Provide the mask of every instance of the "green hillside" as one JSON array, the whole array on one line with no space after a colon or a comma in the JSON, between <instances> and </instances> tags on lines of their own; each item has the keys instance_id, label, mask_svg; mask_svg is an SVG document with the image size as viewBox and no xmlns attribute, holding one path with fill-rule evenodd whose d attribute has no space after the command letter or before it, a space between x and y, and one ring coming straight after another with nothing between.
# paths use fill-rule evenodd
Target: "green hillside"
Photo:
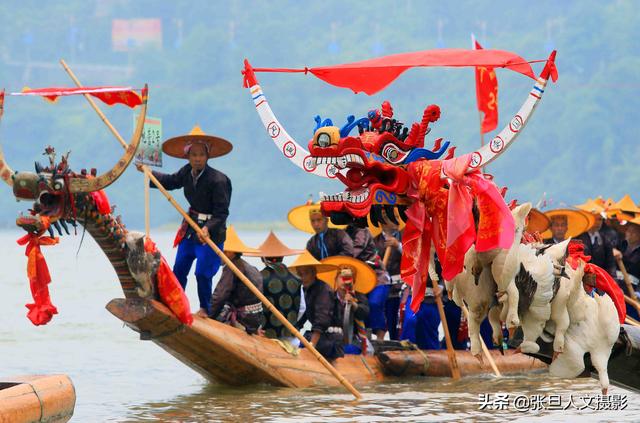
<instances>
[{"instance_id":1,"label":"green hillside","mask_svg":"<svg viewBox=\"0 0 640 423\"><path fill-rule=\"evenodd\" d=\"M635 169L640 153L632 123L638 118L640 14L634 1L550 1L506 1L486 2L458 1L455 6L414 0L337 2L263 1L187 1L67 0L63 2L5 1L0 4L0 86L16 92L24 87L71 86L71 82L57 61L64 57L85 85L150 85L149 115L162 118L165 137L188 132L194 124L235 143L231 154L211 163L233 179L232 222L284 220L286 211L312 193L341 190L340 184L305 174L284 159L266 135L240 75L244 57L262 67L299 67L340 63L387 54L441 47L469 48L472 31L486 47L514 51L529 60L544 59L552 48L558 49L559 82L549 87L543 103L515 146L490 169L499 185L509 185L509 198L537 201L545 192L553 204L582 202L587 196L600 195L618 197L628 192L635 198L640 175ZM458 146L458 153L467 152L479 144L473 69L427 69L409 70L383 93L370 97L329 86L311 76L300 74L259 74L260 82L275 112L293 136L303 144L311 136L316 113L341 123L348 114L362 115L388 98L403 121L419 121L424 105L439 104L443 112L428 138L444 137ZM53 144L60 152L70 150L73 168L109 168L121 154L120 147L82 98L63 98L53 105L35 98L7 97L0 133L5 154L13 169L33 169L33 160L42 160L42 147ZM112 49L112 23L113 19L159 18L162 25L162 48L151 46L120 52ZM130 227L142 225L142 175L131 169L107 192ZM498 69L501 128L527 96L532 81L518 74ZM16 203L5 186L0 197L0 226L12 226L16 213L29 205ZM156 226L178 220L167 202L153 192L152 224ZM127 139L132 130L132 111L117 105L105 111ZM181 162L167 157L164 170L176 170Z\"/></svg>"}]
</instances>

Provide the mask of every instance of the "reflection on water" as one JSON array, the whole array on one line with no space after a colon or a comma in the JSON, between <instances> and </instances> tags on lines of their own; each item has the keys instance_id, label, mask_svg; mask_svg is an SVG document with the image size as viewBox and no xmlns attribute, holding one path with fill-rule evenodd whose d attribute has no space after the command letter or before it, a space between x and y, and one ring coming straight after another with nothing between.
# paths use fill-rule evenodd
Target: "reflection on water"
<instances>
[{"instance_id":1,"label":"reflection on water","mask_svg":"<svg viewBox=\"0 0 640 423\"><path fill-rule=\"evenodd\" d=\"M0 269L0 376L21 374L66 373L73 379L77 394L77 404L73 421L83 422L124 421L266 421L275 420L289 422L326 420L331 421L505 421L530 421L536 419L563 421L576 420L576 416L585 421L638 421L640 414L640 395L612 387L609 393L629 395L627 410L617 412L569 409L563 412L542 410L520 413L511 406L507 411L479 411L479 394L503 392L518 395L562 395L562 405L568 404L569 395L595 395L598 391L597 381L588 378L571 381L552 379L542 374L496 379L491 377L467 379L455 383L448 379L415 379L362 388L364 400L356 402L340 388L299 390L257 386L246 388L234 388L212 385L151 342L141 342L136 333L126 328L103 308L108 301L123 296L114 271L91 237L87 236L76 258L80 237L64 237L59 245L42 248L52 275L51 296L60 313L45 327L34 327L27 319L24 304L31 301L25 269L24 249L14 243L21 234L16 232L0 232ZM157 233L154 239L171 264L175 254L171 247L173 233ZM291 232L279 234L293 248L304 247L306 234ZM256 246L264 239L266 233L239 233L249 245ZM197 304L196 286L192 277L186 290L192 304Z\"/></svg>"},{"instance_id":2,"label":"reflection on water","mask_svg":"<svg viewBox=\"0 0 640 423\"><path fill-rule=\"evenodd\" d=\"M180 396L166 402L155 402L131 406L124 421L156 420L167 421L265 421L298 422L327 421L335 422L358 421L487 421L504 422L505 418L514 421L531 421L535 419L563 422L578 418L587 421L637 421L640 409L637 395L631 394L628 398L629 405L622 411L596 411L586 408L582 397L595 397L598 383L592 379L568 380L550 379L546 374L538 373L530 376L504 377L500 379L475 377L456 382L446 379L418 379L362 388L363 400L355 402L350 395L327 389L306 389L302 390L255 387L240 389L223 388L210 385L195 394ZM563 407L569 409L553 411L544 409L533 411L517 412L512 399L519 395L559 396ZM509 393L511 400L506 411L481 410L479 396L486 393ZM625 394L621 389L613 388L611 394ZM568 399L571 394L573 398L573 403Z\"/></svg>"}]
</instances>

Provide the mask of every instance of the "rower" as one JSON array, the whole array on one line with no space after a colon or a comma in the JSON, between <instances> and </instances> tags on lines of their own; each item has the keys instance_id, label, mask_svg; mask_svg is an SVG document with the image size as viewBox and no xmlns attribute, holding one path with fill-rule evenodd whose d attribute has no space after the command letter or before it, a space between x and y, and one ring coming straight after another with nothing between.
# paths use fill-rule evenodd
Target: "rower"
<instances>
[{"instance_id":1,"label":"rower","mask_svg":"<svg viewBox=\"0 0 640 423\"><path fill-rule=\"evenodd\" d=\"M203 235L197 234L184 219L173 243L178 249L173 270L183 289L186 289L188 275L194 260L196 260L195 276L198 284L198 293L200 308L196 314L204 318L209 314L213 277L219 269L221 260L205 242L208 237L222 250L225 240L226 224L232 189L231 182L226 175L206 164L208 159L225 155L232 150L232 144L221 138L206 134L196 125L189 134L172 138L164 142L162 146L164 153L177 158L186 159L190 162L171 175L155 171L152 172L156 179L168 190L183 188L185 196L190 205L189 214L202 230ZM136 164L137 169L142 172L143 168L142 164ZM157 188L151 183L151 188Z\"/></svg>"},{"instance_id":2,"label":"rower","mask_svg":"<svg viewBox=\"0 0 640 423\"><path fill-rule=\"evenodd\" d=\"M298 327L302 327L308 320L312 329L304 334L305 338L327 359L331 360L343 356L343 346L341 328L334 325L334 316L336 304L335 296L330 286L318 278L319 275L330 274L335 274L336 266L319 262L309 252L305 250L288 269L300 278L304 289L304 296L306 308L304 314L298 323Z\"/></svg>"},{"instance_id":3,"label":"rower","mask_svg":"<svg viewBox=\"0 0 640 423\"><path fill-rule=\"evenodd\" d=\"M549 218L551 223L549 231L543 233L543 237L546 237L545 244L554 244L559 243L569 238L574 238L588 230L594 223L593 215L580 210L568 209L555 209L543 213Z\"/></svg>"},{"instance_id":4,"label":"rower","mask_svg":"<svg viewBox=\"0 0 640 423\"><path fill-rule=\"evenodd\" d=\"M262 303L236 275L229 267L225 266L211 298L211 313L210 317L217 320L245 330L248 334L256 334L260 329L264 319ZM247 246L240 239L231 225L227 231L227 236L223 249L224 253L232 262L251 282L261 293L263 289L263 278L256 268L242 259L242 253L258 253L258 250Z\"/></svg>"},{"instance_id":5,"label":"rower","mask_svg":"<svg viewBox=\"0 0 640 423\"><path fill-rule=\"evenodd\" d=\"M402 254L401 233L398 225L390 221L382 223L382 232L374 238L375 245L380 255L384 258L389 250L387 261L383 263L391 281L388 296L385 305L385 317L390 340L398 340L398 326L401 292L403 287L406 286L402 281L400 275L400 265Z\"/></svg>"},{"instance_id":6,"label":"rower","mask_svg":"<svg viewBox=\"0 0 640 423\"><path fill-rule=\"evenodd\" d=\"M352 238L354 257L359 260L368 264L375 272L377 284L373 290L368 294L368 298L370 310L366 325L376 336L377 340L383 340L386 332L387 324L385 316L385 305L388 297L390 285L390 279L388 274L382 264L382 260L378 253L374 240L368 227L361 228L351 223L346 229L347 234Z\"/></svg>"},{"instance_id":7,"label":"rower","mask_svg":"<svg viewBox=\"0 0 640 423\"><path fill-rule=\"evenodd\" d=\"M301 282L287 267L283 262L283 257L301 254L306 250L294 250L289 248L271 231L266 239L258 248L259 253L249 253L245 256L260 257L265 266L261 273L263 280L263 291L266 297L294 327L304 312L304 301ZM264 329L266 337L284 339L297 346L299 342L270 311L265 309L264 313L265 317Z\"/></svg>"},{"instance_id":8,"label":"rower","mask_svg":"<svg viewBox=\"0 0 640 423\"><path fill-rule=\"evenodd\" d=\"M329 219L323 215L319 204L307 204L291 209L288 215L288 219L291 224L298 229L307 232L314 233L307 243L306 248L317 260L336 255L340 255L353 257L354 253L353 243L351 239L344 230L332 227L329 227Z\"/></svg>"},{"instance_id":9,"label":"rower","mask_svg":"<svg viewBox=\"0 0 640 423\"><path fill-rule=\"evenodd\" d=\"M335 293L336 303L334 314L334 323L336 327L341 329L345 354L373 354L373 347L365 325L365 322L369 315L370 311L367 295L376 285L376 275L370 266L360 260L344 256L334 256L322 260L321 263L337 266L338 270L331 275L323 275L319 277L330 284Z\"/></svg>"}]
</instances>

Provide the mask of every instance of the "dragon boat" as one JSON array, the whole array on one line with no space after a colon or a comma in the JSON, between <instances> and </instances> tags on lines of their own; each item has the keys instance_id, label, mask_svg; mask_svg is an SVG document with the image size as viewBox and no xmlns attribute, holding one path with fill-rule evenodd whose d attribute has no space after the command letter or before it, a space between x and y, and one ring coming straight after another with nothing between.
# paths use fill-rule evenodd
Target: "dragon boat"
<instances>
[{"instance_id":1,"label":"dragon boat","mask_svg":"<svg viewBox=\"0 0 640 423\"><path fill-rule=\"evenodd\" d=\"M130 164L140 140L146 113L147 97L145 88L142 98L141 109L133 136L123 155L113 168L98 176L96 172L73 172L65 155L58 164L53 149L46 150L51 162L46 166L36 164L36 172L13 172L0 148L0 178L11 187L17 200L33 201L31 213L18 217L16 224L27 231L30 245L37 246L39 237L46 231L68 232L70 225L81 224L95 240L113 266L125 297L109 301L107 309L130 328L139 333L141 340L150 340L210 381L232 385L243 385L261 383L291 387L333 386L338 383L308 350L290 350L278 342L267 338L249 335L240 330L213 320L194 316L192 323L185 323L157 292L157 253L145 252L143 235L126 229L120 216L115 216L102 190L114 182ZM404 218L402 191L384 186L384 172L398 170L379 169L377 163L390 160L399 163L410 157L426 159L437 158L447 149L448 144L440 145L431 150L410 148L396 142L392 145L378 144L376 152L353 154L347 151L337 156L307 154L284 130L271 111L247 61L245 80L267 129L286 157L291 158L308 172L336 178L346 167L365 166L381 183L366 191L359 188L332 198L337 206L330 211L338 218L346 210L360 219L374 209L373 205L398 207L400 217ZM441 377L451 375L445 350L418 350L414 347L389 343L379 343L375 355L348 355L333 362L334 366L351 382L358 385L391 381L398 377L417 376ZM543 92L551 66L546 66L520 111L486 149L475 151L471 165L477 167L489 162L512 141L529 119ZM545 368L544 362L509 350L504 355L494 350L493 357L503 373L526 372ZM455 351L462 375L489 374L491 370L466 351ZM365 206L352 208L358 199ZM348 124L353 128L359 124L352 119ZM42 312L50 312L51 305Z\"/></svg>"},{"instance_id":2,"label":"dragon boat","mask_svg":"<svg viewBox=\"0 0 640 423\"><path fill-rule=\"evenodd\" d=\"M9 165L0 147L0 178L10 186L16 199L34 202L29 213L20 215L15 223L26 230L35 247L40 236L48 230L52 236L54 228L60 235L79 224L93 237L113 267L123 291L124 297L110 301L106 309L140 335L140 339L152 341L210 381L232 385L265 383L277 386L298 387L334 386L339 382L305 349L291 352L272 339L249 335L240 330L213 320L194 316L192 324L186 324L161 300L157 292L157 266L153 267L152 254L144 252L139 234L128 230L119 216L114 215L103 190L116 180L132 160L141 137L147 104L146 89L133 135L123 155L112 169L99 175L94 171L73 172L67 154L57 163L55 151L51 146L44 152L50 157L47 165L36 163L36 172L15 172ZM333 364L353 384L380 383L399 377L418 375L435 377L450 376L445 350L423 351L407 346L388 344L380 345L375 356L350 355L337 359ZM504 373L525 372L546 367L542 362L520 354L494 352L496 361ZM458 351L458 364L463 375L478 375L492 372L466 351ZM42 312L49 312L48 319L52 318L50 302ZM147 278L154 285L150 290Z\"/></svg>"}]
</instances>

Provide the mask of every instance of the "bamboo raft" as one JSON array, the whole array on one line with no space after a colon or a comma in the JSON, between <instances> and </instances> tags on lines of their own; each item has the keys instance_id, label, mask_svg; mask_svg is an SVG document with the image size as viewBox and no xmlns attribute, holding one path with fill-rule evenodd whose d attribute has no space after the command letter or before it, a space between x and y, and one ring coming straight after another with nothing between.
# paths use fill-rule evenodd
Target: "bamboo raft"
<instances>
[{"instance_id":1,"label":"bamboo raft","mask_svg":"<svg viewBox=\"0 0 640 423\"><path fill-rule=\"evenodd\" d=\"M76 400L75 389L71 380L65 375L34 375L30 376L22 376L0 379L0 422L22 423L33 422L67 422L73 415Z\"/></svg>"},{"instance_id":2,"label":"bamboo raft","mask_svg":"<svg viewBox=\"0 0 640 423\"><path fill-rule=\"evenodd\" d=\"M307 387L338 386L338 382L316 359L309 350L301 349L298 355L291 354L273 340L264 337L247 335L244 331L216 321L195 316L191 327L182 324L167 307L158 301L131 298L110 300L106 308L129 327L140 334L140 339L152 341L210 381L236 386L265 383L276 386L303 388ZM396 377L418 376L443 377L451 376L446 350L383 351L374 356L350 355L335 360L333 364L340 373L353 384L360 385L384 382ZM509 352L503 356L497 351L491 351L502 373L517 373L546 368L544 363L527 355ZM490 374L492 369L487 365L483 366L469 351L456 351L460 369L463 376Z\"/></svg>"}]
</instances>

